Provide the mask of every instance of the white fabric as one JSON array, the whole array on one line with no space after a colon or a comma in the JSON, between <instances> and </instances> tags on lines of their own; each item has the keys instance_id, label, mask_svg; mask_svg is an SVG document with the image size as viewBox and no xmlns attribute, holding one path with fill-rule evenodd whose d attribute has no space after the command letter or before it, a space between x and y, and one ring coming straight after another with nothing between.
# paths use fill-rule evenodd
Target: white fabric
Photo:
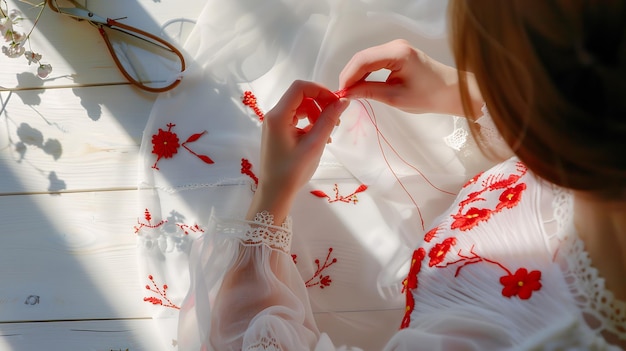
<instances>
[{"instance_id":1,"label":"white fabric","mask_svg":"<svg viewBox=\"0 0 626 351\"><path fill-rule=\"evenodd\" d=\"M142 202L134 232L138 235L141 286L146 286L143 304L151 310L166 345L178 345L180 350L212 349L207 341L213 331L223 331L238 341L221 339L215 350L227 349L224 344L245 342L245 348L264 350L280 345L284 350L310 349L331 350L337 345L368 350L392 349L412 351L416 339L427 349L460 345L465 341L441 339L452 331L492 334L503 330L501 318L487 319L481 324L463 308L449 315L426 311L422 323L397 333L406 306L401 283L409 270L411 254L420 243L430 223L453 203L456 194L468 178L491 165L479 152L461 119L437 115L411 116L380 104L354 104L345 112L313 180L298 194L292 213L294 235L289 253L286 237L282 236L281 245L267 245L246 239L248 223L241 223L254 190L253 178L242 173L242 158L250 161L252 173L259 161L260 121L240 100L244 90L250 90L257 96L260 109L267 112L294 79L314 80L335 88L340 69L357 50L403 37L438 59L451 63L445 31L445 1L435 0L270 0L208 1L185 45L189 66L179 87L157 99L145 130L141 148L140 183ZM567 310L571 318L553 326L551 334L543 335L546 341L557 334L598 335L582 325L575 310ZM153 152L155 137L178 137L176 153L160 157ZM247 272L249 279L240 279L228 266ZM493 340L494 345L508 341L507 334ZM230 328L227 323L238 320L243 322ZM556 269L549 274L560 276Z\"/></svg>"}]
</instances>

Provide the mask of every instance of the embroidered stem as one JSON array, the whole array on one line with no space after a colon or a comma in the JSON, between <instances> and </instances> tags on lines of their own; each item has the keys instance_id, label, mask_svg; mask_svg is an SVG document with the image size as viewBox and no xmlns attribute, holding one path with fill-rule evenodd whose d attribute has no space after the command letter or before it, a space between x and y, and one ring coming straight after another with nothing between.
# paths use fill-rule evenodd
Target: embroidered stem
<instances>
[{"instance_id":1,"label":"embroidered stem","mask_svg":"<svg viewBox=\"0 0 626 351\"><path fill-rule=\"evenodd\" d=\"M164 307L172 308L176 309L180 309L180 307L173 303L167 296L167 292L168 286L164 284L161 290L155 282L152 275L149 275L148 278L152 284L152 288L149 284L144 287L148 290L162 297L162 299L155 297L144 297L143 301L151 303L154 305L160 305Z\"/></svg>"},{"instance_id":2,"label":"embroidered stem","mask_svg":"<svg viewBox=\"0 0 626 351\"><path fill-rule=\"evenodd\" d=\"M330 285L332 282L329 275L323 275L322 272L337 262L336 258L329 260L334 248L329 248L327 256L323 264L320 266L320 260L316 258L315 262L317 266L317 269L314 274L310 279L305 282L305 285L307 288L319 285L320 288L322 289ZM317 280L314 282L315 278Z\"/></svg>"}]
</instances>

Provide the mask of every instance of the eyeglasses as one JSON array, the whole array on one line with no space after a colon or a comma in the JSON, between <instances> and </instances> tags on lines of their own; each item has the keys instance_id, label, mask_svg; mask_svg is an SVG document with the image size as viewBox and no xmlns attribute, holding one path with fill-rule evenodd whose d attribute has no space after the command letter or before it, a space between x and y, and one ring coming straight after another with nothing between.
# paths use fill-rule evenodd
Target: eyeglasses
<instances>
[{"instance_id":1,"label":"eyeglasses","mask_svg":"<svg viewBox=\"0 0 626 351\"><path fill-rule=\"evenodd\" d=\"M185 69L185 61L183 55L175 46L163 39L152 34L132 26L118 22L117 20L98 16L79 3L75 0L63 0L74 7L59 7L56 0L46 0L51 10L61 14L67 15L79 21L87 21L98 29L116 65L125 78L132 84L143 90L156 93L164 92L175 88L182 80L181 74Z\"/></svg>"}]
</instances>

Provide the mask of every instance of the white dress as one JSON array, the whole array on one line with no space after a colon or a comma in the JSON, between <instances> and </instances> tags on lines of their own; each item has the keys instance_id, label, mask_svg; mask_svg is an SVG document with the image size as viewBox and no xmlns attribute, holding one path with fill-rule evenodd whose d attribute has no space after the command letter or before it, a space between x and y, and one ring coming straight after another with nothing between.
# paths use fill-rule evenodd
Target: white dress
<instances>
[{"instance_id":1,"label":"white dress","mask_svg":"<svg viewBox=\"0 0 626 351\"><path fill-rule=\"evenodd\" d=\"M581 247L569 227L570 200L567 194L538 183L528 171L521 175L515 160L495 168L467 187L462 186L479 171L490 168L469 137L465 119L436 115L411 116L380 104L354 103L344 115L313 179L298 195L292 213L293 227L267 227L271 219L261 215L256 224L242 221L255 188L261 122L255 111L241 103L245 90L255 93L260 111L267 111L294 79L316 80L333 88L343 66L357 50L402 37L439 59L451 63L445 37L444 0L355 0L347 1L289 0L208 1L185 46L189 67L179 88L158 98L143 134L140 188L141 204L133 231L138 237L141 286L146 288L141 303L150 309L165 344L183 350L239 349L264 350L333 350L337 344L368 350L461 349L540 348L554 341L553 349L566 348L558 342L569 341L582 348L605 347L599 333L605 331L624 340L624 303L613 301L590 266ZM489 174L520 175L515 184L526 184L518 205L496 209L503 187L491 189L461 208L458 203L475 189L482 189L495 181ZM500 278L521 269L541 271L540 288L504 298ZM466 230L452 229L453 215L463 215L472 208L492 210L488 220ZM446 248L442 261L429 267L431 249ZM462 337L480 332L489 337L469 347ZM579 260L552 259L557 246ZM598 322L591 328L581 319L581 310ZM425 257L411 265L412 256L421 245ZM500 235L514 228L523 235ZM513 319L508 307L521 313ZM525 253L524 258L514 255L517 249ZM429 234L432 227L440 228L435 235Z\"/></svg>"}]
</instances>

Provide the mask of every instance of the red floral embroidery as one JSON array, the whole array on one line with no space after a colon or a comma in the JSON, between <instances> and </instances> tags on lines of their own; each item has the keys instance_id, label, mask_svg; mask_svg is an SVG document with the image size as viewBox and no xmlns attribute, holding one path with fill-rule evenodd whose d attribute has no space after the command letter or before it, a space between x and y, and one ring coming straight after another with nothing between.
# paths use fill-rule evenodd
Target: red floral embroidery
<instances>
[{"instance_id":1,"label":"red floral embroidery","mask_svg":"<svg viewBox=\"0 0 626 351\"><path fill-rule=\"evenodd\" d=\"M137 221L138 225L133 227L134 229L134 233L137 235L142 228L146 228L155 229L160 227L166 223L168 223L167 219L162 220L154 224L152 222L152 216L149 210L145 208L144 215L145 223L140 222L140 220ZM205 232L198 224L190 225L182 223L178 223L174 224L186 235L190 233Z\"/></svg>"},{"instance_id":2,"label":"red floral embroidery","mask_svg":"<svg viewBox=\"0 0 626 351\"><path fill-rule=\"evenodd\" d=\"M180 309L180 307L173 303L167 296L167 291L168 287L165 283L160 289L155 282L153 276L149 274L148 278L153 286L147 285L144 287L148 290L160 296L160 298L152 296L153 297L144 297L143 301L148 302L154 305L160 305L164 307L172 308L176 309Z\"/></svg>"},{"instance_id":3,"label":"red floral embroidery","mask_svg":"<svg viewBox=\"0 0 626 351\"><path fill-rule=\"evenodd\" d=\"M426 254L424 248L420 248L415 250L412 257L410 269L408 274L403 283L402 293L405 293L406 299L406 303L405 314L401 323L400 330L409 327L410 323L410 316L414 308L415 304L413 292L418 286L418 275L421 269L421 265Z\"/></svg>"},{"instance_id":4,"label":"red floral embroidery","mask_svg":"<svg viewBox=\"0 0 626 351\"><path fill-rule=\"evenodd\" d=\"M187 138L187 140L181 144L179 143L179 139L177 135L170 130L176 125L169 122L167 131L159 129L158 133L152 136L152 142L153 146L152 153L157 155L157 158L152 168L157 170L159 169L157 165L162 158L171 158L178 153L178 148L181 146L189 152L200 159L204 162L210 164L215 163L209 156L197 154L186 145L196 141L207 132L205 131L194 134Z\"/></svg>"},{"instance_id":5,"label":"red floral embroidery","mask_svg":"<svg viewBox=\"0 0 626 351\"><path fill-rule=\"evenodd\" d=\"M312 194L317 197L326 198L329 203L340 202L357 204L358 200L356 193L357 194L364 191L368 188L366 185L362 184L353 192L348 195L339 195L339 188L336 183L333 188L334 194L334 199L321 190L314 190L310 192Z\"/></svg>"},{"instance_id":6,"label":"red floral embroidery","mask_svg":"<svg viewBox=\"0 0 626 351\"><path fill-rule=\"evenodd\" d=\"M488 209L479 209L472 206L466 213L461 215L458 214L452 215L455 220L451 225L451 229L459 229L463 231L467 230L475 226L482 221L486 221L492 215L492 211Z\"/></svg>"},{"instance_id":7,"label":"red floral embroidery","mask_svg":"<svg viewBox=\"0 0 626 351\"><path fill-rule=\"evenodd\" d=\"M430 242L435 237L438 232L440 228L441 227L436 227L434 228L433 228L428 232L425 234L424 239L425 242Z\"/></svg>"},{"instance_id":8,"label":"red floral embroidery","mask_svg":"<svg viewBox=\"0 0 626 351\"><path fill-rule=\"evenodd\" d=\"M170 158L177 153L180 146L178 136L170 131L174 124L167 124L168 130L166 131L159 129L158 133L152 136L152 140L153 146L152 153L156 154L160 158Z\"/></svg>"},{"instance_id":9,"label":"red floral embroidery","mask_svg":"<svg viewBox=\"0 0 626 351\"><path fill-rule=\"evenodd\" d=\"M451 229L459 229L463 231L469 230L480 223L489 219L493 213L499 212L506 208L510 209L516 206L521 200L522 193L526 188L526 183L520 183L515 185L527 171L526 166L519 162L516 165L518 174L511 174L504 179L504 175L489 175L483 182L483 189L468 194L466 198L459 203L459 209L457 213L452 215L454 220L451 225ZM499 198L499 202L494 209L472 207L464 213L465 208L470 204L486 200L483 196L486 192L496 191L504 189ZM483 173L480 173L465 184L464 187L476 183Z\"/></svg>"},{"instance_id":10,"label":"red floral embroidery","mask_svg":"<svg viewBox=\"0 0 626 351\"><path fill-rule=\"evenodd\" d=\"M192 233L196 233L200 232L203 233L204 231L198 224L190 225L180 223L176 223L176 224L181 230L186 235L187 235L191 232Z\"/></svg>"},{"instance_id":11,"label":"red floral embroidery","mask_svg":"<svg viewBox=\"0 0 626 351\"><path fill-rule=\"evenodd\" d=\"M441 243L436 244L430 249L429 254L429 267L435 266L439 264L444 261L446 255L450 250L452 246L456 244L456 238L452 237L444 239Z\"/></svg>"},{"instance_id":12,"label":"red floral embroidery","mask_svg":"<svg viewBox=\"0 0 626 351\"><path fill-rule=\"evenodd\" d=\"M323 264L320 265L320 260L316 259L315 261L317 268L313 276L304 283L307 288L315 286L318 286L322 289L329 286L332 282L329 275L322 274L324 271L337 262L337 258L329 259L333 251L333 248L329 248L328 253L325 260Z\"/></svg>"},{"instance_id":13,"label":"red floral embroidery","mask_svg":"<svg viewBox=\"0 0 626 351\"><path fill-rule=\"evenodd\" d=\"M252 170L252 165L247 159L243 158L241 160L241 173L248 176L254 181L255 187L258 186L258 181L259 181L257 177Z\"/></svg>"},{"instance_id":14,"label":"red floral embroidery","mask_svg":"<svg viewBox=\"0 0 626 351\"><path fill-rule=\"evenodd\" d=\"M257 103L257 99L255 95L250 91L245 91L242 97L242 100L243 104L251 108L258 117L261 122L263 122L264 118L264 114L258 106Z\"/></svg>"},{"instance_id":15,"label":"red floral embroidery","mask_svg":"<svg viewBox=\"0 0 626 351\"><path fill-rule=\"evenodd\" d=\"M499 198L499 202L495 210L498 211L504 208L511 208L516 206L521 200L521 196L522 192L526 189L526 183L521 183L516 186L512 188L508 188L501 194Z\"/></svg>"},{"instance_id":16,"label":"red floral embroidery","mask_svg":"<svg viewBox=\"0 0 626 351\"><path fill-rule=\"evenodd\" d=\"M541 276L541 272L537 270L529 272L524 268L520 268L513 274L509 274L500 278L500 282L504 287L502 290L502 295L509 298L513 296L517 296L521 299L525 300L530 298L533 292L541 289L542 285L540 282Z\"/></svg>"},{"instance_id":17,"label":"red floral embroidery","mask_svg":"<svg viewBox=\"0 0 626 351\"><path fill-rule=\"evenodd\" d=\"M162 220L155 224L151 223L152 216L148 209L145 209L144 214L144 219L145 219L147 223L141 223L138 219L138 222L137 220L138 226L134 226L134 233L137 234L141 229L145 227L148 228L153 228L151 229L157 228L161 226L167 222L167 220Z\"/></svg>"},{"instance_id":18,"label":"red floral embroidery","mask_svg":"<svg viewBox=\"0 0 626 351\"><path fill-rule=\"evenodd\" d=\"M528 273L526 268L519 268L514 275L510 270L501 263L484 257L477 254L472 246L470 250L470 255L464 255L460 250L457 254L461 259L449 262L443 265L435 266L438 268L444 268L455 265L459 265L456 270L455 277L460 274L461 269L469 265L482 262L492 264L497 266L507 273L500 278L500 282L504 287L502 291L502 295L509 298L516 295L523 299L529 299L534 291L540 290L542 286L540 282L541 276L541 272L537 270Z\"/></svg>"}]
</instances>

